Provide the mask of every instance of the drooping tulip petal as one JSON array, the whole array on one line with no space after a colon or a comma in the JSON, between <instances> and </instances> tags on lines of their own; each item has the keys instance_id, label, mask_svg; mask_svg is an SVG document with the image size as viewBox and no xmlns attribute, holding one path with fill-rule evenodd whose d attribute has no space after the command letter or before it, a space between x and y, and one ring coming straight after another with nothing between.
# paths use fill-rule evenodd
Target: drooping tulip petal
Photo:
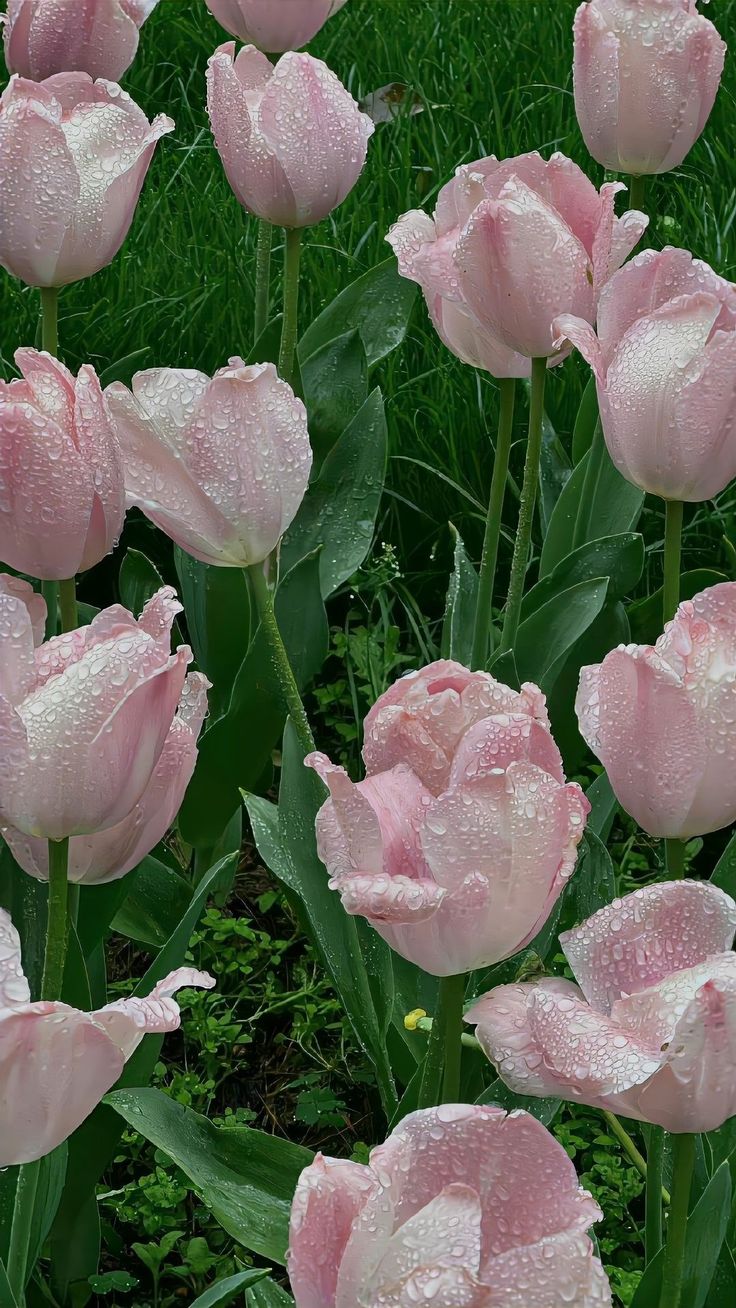
<instances>
[{"instance_id":1,"label":"drooping tulip petal","mask_svg":"<svg viewBox=\"0 0 736 1308\"><path fill-rule=\"evenodd\" d=\"M139 29L159 0L9 0L4 31L5 58L9 71L36 81L41 81L55 74L70 71L82 71L93 77L119 80L134 60L139 42Z\"/></svg>"},{"instance_id":2,"label":"drooping tulip petal","mask_svg":"<svg viewBox=\"0 0 736 1308\"><path fill-rule=\"evenodd\" d=\"M241 42L251 44L268 53L278 53L299 49L310 42L327 20L345 4L347 0L290 0L286 5L269 0L206 0L207 6L220 24Z\"/></svg>"}]
</instances>

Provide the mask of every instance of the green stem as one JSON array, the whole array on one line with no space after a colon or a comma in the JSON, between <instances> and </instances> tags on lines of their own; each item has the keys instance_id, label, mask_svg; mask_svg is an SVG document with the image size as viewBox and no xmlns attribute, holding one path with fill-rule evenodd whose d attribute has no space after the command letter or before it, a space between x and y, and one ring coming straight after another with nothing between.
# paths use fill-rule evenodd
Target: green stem
<instances>
[{"instance_id":1,"label":"green stem","mask_svg":"<svg viewBox=\"0 0 736 1308\"><path fill-rule=\"evenodd\" d=\"M662 1203L663 1199L662 1186L664 1155L664 1132L661 1127L653 1125L650 1128L646 1164L645 1215L645 1260L647 1264L656 1256L662 1245Z\"/></svg>"},{"instance_id":2,"label":"green stem","mask_svg":"<svg viewBox=\"0 0 736 1308\"><path fill-rule=\"evenodd\" d=\"M41 996L43 1000L58 1000L61 996L68 935L67 905L68 891L68 863L69 837L61 840L48 842L49 868L47 931Z\"/></svg>"},{"instance_id":3,"label":"green stem","mask_svg":"<svg viewBox=\"0 0 736 1308\"><path fill-rule=\"evenodd\" d=\"M502 519L502 510L507 479L513 428L516 382L514 378L499 379L500 405L498 429L481 562L476 610L471 664L473 669L482 669L486 666L491 628L492 603Z\"/></svg>"},{"instance_id":4,"label":"green stem","mask_svg":"<svg viewBox=\"0 0 736 1308\"><path fill-rule=\"evenodd\" d=\"M41 1164L40 1160L25 1164L19 1169L6 1267L8 1279L17 1303L22 1306L25 1302L25 1290L29 1275L28 1263L30 1240Z\"/></svg>"},{"instance_id":5,"label":"green stem","mask_svg":"<svg viewBox=\"0 0 736 1308\"><path fill-rule=\"evenodd\" d=\"M665 623L669 622L674 616L679 603L680 591L680 576L683 505L681 501L668 500L665 504L664 575L663 598L663 618Z\"/></svg>"},{"instance_id":6,"label":"green stem","mask_svg":"<svg viewBox=\"0 0 736 1308\"><path fill-rule=\"evenodd\" d=\"M47 616L45 630L45 639L48 640L57 635L58 615L58 586L56 581L42 581L41 590L47 606Z\"/></svg>"},{"instance_id":7,"label":"green stem","mask_svg":"<svg viewBox=\"0 0 736 1308\"><path fill-rule=\"evenodd\" d=\"M417 1108L435 1107L439 1103L457 1102L459 1097L462 1046L461 1041L464 996L466 979L464 975L440 978L437 1009L429 1035Z\"/></svg>"},{"instance_id":8,"label":"green stem","mask_svg":"<svg viewBox=\"0 0 736 1308\"><path fill-rule=\"evenodd\" d=\"M273 592L268 584L262 564L255 564L248 569L252 589L265 639L268 645L273 669L281 692L283 704L295 727L300 744L305 754L314 751L315 743L290 662L279 628L274 606Z\"/></svg>"},{"instance_id":9,"label":"green stem","mask_svg":"<svg viewBox=\"0 0 736 1308\"><path fill-rule=\"evenodd\" d=\"M266 219L259 219L258 224L258 231L256 257L255 307L254 330L254 346L258 342L268 323L270 295L270 279L272 236L272 226Z\"/></svg>"},{"instance_id":10,"label":"green stem","mask_svg":"<svg viewBox=\"0 0 736 1308\"><path fill-rule=\"evenodd\" d=\"M645 212L644 207L646 196L646 187L647 179L646 175L631 175L629 181L629 185L628 208Z\"/></svg>"},{"instance_id":11,"label":"green stem","mask_svg":"<svg viewBox=\"0 0 736 1308\"><path fill-rule=\"evenodd\" d=\"M682 1295L686 1237L691 1185L696 1155L696 1136L689 1134L673 1135L673 1179L672 1202L669 1212L663 1270L660 1308L680 1308Z\"/></svg>"},{"instance_id":12,"label":"green stem","mask_svg":"<svg viewBox=\"0 0 736 1308\"><path fill-rule=\"evenodd\" d=\"M42 314L42 349L56 358L58 354L58 311L59 289L54 287L41 287L40 291Z\"/></svg>"},{"instance_id":13,"label":"green stem","mask_svg":"<svg viewBox=\"0 0 736 1308\"><path fill-rule=\"evenodd\" d=\"M74 631L78 625L78 617L75 578L59 581L59 594L62 632Z\"/></svg>"},{"instance_id":14,"label":"green stem","mask_svg":"<svg viewBox=\"0 0 736 1308\"><path fill-rule=\"evenodd\" d=\"M297 339L299 284L299 273L301 250L301 229L285 229L285 250L283 284L283 316L278 369L279 377L293 385L294 361Z\"/></svg>"},{"instance_id":15,"label":"green stem","mask_svg":"<svg viewBox=\"0 0 736 1308\"><path fill-rule=\"evenodd\" d=\"M547 362L546 358L534 358L532 362L532 372L528 440L517 531L511 568L510 582L500 648L501 652L510 651L514 646L519 624L528 558L531 541L540 465L543 429L544 402Z\"/></svg>"},{"instance_id":16,"label":"green stem","mask_svg":"<svg viewBox=\"0 0 736 1308\"><path fill-rule=\"evenodd\" d=\"M675 838L665 839L665 863L668 879L673 880L683 878L685 874L685 860L686 842Z\"/></svg>"}]
</instances>

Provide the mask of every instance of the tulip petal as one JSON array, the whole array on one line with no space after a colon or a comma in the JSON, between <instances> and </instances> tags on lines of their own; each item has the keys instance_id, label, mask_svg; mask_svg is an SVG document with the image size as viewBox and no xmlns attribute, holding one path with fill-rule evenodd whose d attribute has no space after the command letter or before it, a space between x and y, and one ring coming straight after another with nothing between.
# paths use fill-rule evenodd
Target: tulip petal
<instances>
[{"instance_id":1,"label":"tulip petal","mask_svg":"<svg viewBox=\"0 0 736 1308\"><path fill-rule=\"evenodd\" d=\"M603 352L594 328L584 319L568 314L563 314L555 319L552 327L555 348L562 349L566 341L570 342L579 352L590 366L600 387L605 384L605 370Z\"/></svg>"},{"instance_id":2,"label":"tulip petal","mask_svg":"<svg viewBox=\"0 0 736 1308\"><path fill-rule=\"evenodd\" d=\"M287 1265L292 1291L301 1308L321 1308L335 1304L338 1270L356 1217L375 1188L375 1179L365 1167L349 1161L331 1159L317 1153L314 1161L300 1176L292 1204Z\"/></svg>"},{"instance_id":3,"label":"tulip petal","mask_svg":"<svg viewBox=\"0 0 736 1308\"><path fill-rule=\"evenodd\" d=\"M711 956L730 950L736 931L736 905L730 897L712 884L683 880L649 885L602 908L584 923L560 936L560 943L586 997L591 1004L606 1011L623 996L646 990L674 972L703 963Z\"/></svg>"},{"instance_id":4,"label":"tulip petal","mask_svg":"<svg viewBox=\"0 0 736 1308\"><path fill-rule=\"evenodd\" d=\"M467 1185L456 1183L447 1186L432 1198L429 1203L402 1223L386 1243L380 1260L362 1292L369 1300L402 1307L411 1303L410 1292L425 1279L433 1287L438 1280L441 1289L431 1298L434 1303L451 1306L459 1301L446 1297L456 1288L461 1288L467 1297L461 1297L460 1303L474 1304L478 1285L473 1286L468 1273L477 1274L480 1264L482 1211L478 1192Z\"/></svg>"},{"instance_id":5,"label":"tulip petal","mask_svg":"<svg viewBox=\"0 0 736 1308\"><path fill-rule=\"evenodd\" d=\"M69 370L49 353L29 348L17 349L14 356L16 365L29 387L35 407L66 431L74 431L75 387L75 378Z\"/></svg>"},{"instance_id":6,"label":"tulip petal","mask_svg":"<svg viewBox=\"0 0 736 1308\"><path fill-rule=\"evenodd\" d=\"M565 1085L544 1062L539 1044L531 1031L529 1009L533 988L532 984L510 984L497 987L474 1003L465 1014L465 1021L476 1026L475 1034L484 1052L504 1082L517 1093L530 1096L559 1098L565 1093ZM564 980L553 983L565 988L572 994L581 994L576 988Z\"/></svg>"},{"instance_id":7,"label":"tulip petal","mask_svg":"<svg viewBox=\"0 0 736 1308\"><path fill-rule=\"evenodd\" d=\"M93 566L115 548L124 523L125 511L124 467L120 448L112 421L96 374L92 368L84 366L79 371L75 391L74 428L81 457L93 473L94 500L80 566L81 572Z\"/></svg>"},{"instance_id":8,"label":"tulip petal","mask_svg":"<svg viewBox=\"0 0 736 1308\"><path fill-rule=\"evenodd\" d=\"M489 1287L493 1308L610 1308L612 1301L608 1279L588 1237L565 1232L534 1244L513 1249L490 1262L484 1272L484 1280Z\"/></svg>"},{"instance_id":9,"label":"tulip petal","mask_svg":"<svg viewBox=\"0 0 736 1308\"><path fill-rule=\"evenodd\" d=\"M675 401L674 420L679 482L683 501L701 501L719 494L736 475L736 331L716 332L705 347L698 362L691 370Z\"/></svg>"},{"instance_id":10,"label":"tulip petal","mask_svg":"<svg viewBox=\"0 0 736 1308\"><path fill-rule=\"evenodd\" d=\"M523 760L532 763L564 785L564 776L560 752L548 728L540 721L527 715L509 713L486 717L469 728L462 737L453 759L448 786L451 789L500 769L506 770L512 762Z\"/></svg>"},{"instance_id":11,"label":"tulip petal","mask_svg":"<svg viewBox=\"0 0 736 1308\"><path fill-rule=\"evenodd\" d=\"M34 634L31 615L23 597L8 592L4 584L0 589L0 695L10 704L18 704L34 685L35 675Z\"/></svg>"},{"instance_id":12,"label":"tulip petal","mask_svg":"<svg viewBox=\"0 0 736 1308\"><path fill-rule=\"evenodd\" d=\"M612 159L618 161L617 136L620 75L619 64L619 41L615 33L609 30L605 19L596 6L585 1L577 9L574 21L574 92L576 115L587 147L594 159L609 166Z\"/></svg>"},{"instance_id":13,"label":"tulip petal","mask_svg":"<svg viewBox=\"0 0 736 1308\"><path fill-rule=\"evenodd\" d=\"M30 988L22 969L20 937L8 913L0 907L0 1023L6 1014L30 1002Z\"/></svg>"},{"instance_id":14,"label":"tulip petal","mask_svg":"<svg viewBox=\"0 0 736 1308\"><path fill-rule=\"evenodd\" d=\"M43 595L35 591L31 584L19 577L4 573L0 573L0 595L9 596L21 600L30 616L34 645L39 646L44 638L47 608Z\"/></svg>"},{"instance_id":15,"label":"tulip petal","mask_svg":"<svg viewBox=\"0 0 736 1308\"><path fill-rule=\"evenodd\" d=\"M145 1034L170 1032L179 1028L181 1021L180 1007L173 997L178 990L185 988L212 989L216 982L208 974L189 967L182 967L168 974L147 997L118 1000L90 1014L90 1019L102 1028L127 1061L136 1049Z\"/></svg>"}]
</instances>

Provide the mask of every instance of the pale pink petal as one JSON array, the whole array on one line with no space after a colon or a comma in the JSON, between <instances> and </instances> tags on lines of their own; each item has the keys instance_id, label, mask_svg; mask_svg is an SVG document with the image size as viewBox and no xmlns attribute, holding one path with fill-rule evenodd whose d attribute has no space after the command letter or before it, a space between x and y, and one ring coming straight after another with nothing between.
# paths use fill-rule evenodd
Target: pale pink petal
<instances>
[{"instance_id":1,"label":"pale pink petal","mask_svg":"<svg viewBox=\"0 0 736 1308\"><path fill-rule=\"evenodd\" d=\"M251 42L266 51L274 53L298 49L310 42L327 20L342 7L346 0L290 0L286 6L282 4L274 5L273 0L207 0L208 8L225 29L242 41Z\"/></svg>"},{"instance_id":2,"label":"pale pink petal","mask_svg":"<svg viewBox=\"0 0 736 1308\"><path fill-rule=\"evenodd\" d=\"M291 1287L300 1308L334 1308L339 1266L356 1217L376 1187L376 1180L368 1169L353 1162L331 1159L318 1153L313 1163L303 1171L298 1181L291 1212L287 1265Z\"/></svg>"},{"instance_id":3,"label":"pale pink petal","mask_svg":"<svg viewBox=\"0 0 736 1308\"><path fill-rule=\"evenodd\" d=\"M408 1308L417 1301L416 1294L423 1290L439 1308L482 1307L486 1293L476 1279L480 1265L482 1211L479 1193L467 1185L456 1183L444 1187L426 1206L402 1223L387 1242L381 1258L362 1293L371 1300L391 1308Z\"/></svg>"},{"instance_id":4,"label":"pale pink petal","mask_svg":"<svg viewBox=\"0 0 736 1308\"><path fill-rule=\"evenodd\" d=\"M668 476L668 486L675 488L684 501L698 502L718 495L736 477L736 332L718 332L707 343L700 357L688 371L687 381L678 394L674 405L673 444L673 460L677 462L676 476Z\"/></svg>"},{"instance_id":5,"label":"pale pink petal","mask_svg":"<svg viewBox=\"0 0 736 1308\"><path fill-rule=\"evenodd\" d=\"M216 983L209 974L184 966L174 971L161 981L148 997L119 1000L91 1014L90 1019L103 1029L127 1062L146 1033L168 1033L179 1028L181 1020L180 1007L173 997L177 990L184 988L212 989Z\"/></svg>"},{"instance_id":6,"label":"pale pink petal","mask_svg":"<svg viewBox=\"0 0 736 1308\"><path fill-rule=\"evenodd\" d=\"M584 319L568 314L562 314L554 320L552 329L556 349L562 349L566 342L572 344L582 355L591 367L597 382L602 386L605 384L605 363L600 343L594 328Z\"/></svg>"},{"instance_id":7,"label":"pale pink petal","mask_svg":"<svg viewBox=\"0 0 736 1308\"><path fill-rule=\"evenodd\" d=\"M431 318L442 341L461 361L484 370L496 378L529 377L531 369L530 361L524 356L512 350L490 332L463 306L437 296L428 306Z\"/></svg>"},{"instance_id":8,"label":"pale pink petal","mask_svg":"<svg viewBox=\"0 0 736 1308\"><path fill-rule=\"evenodd\" d=\"M66 431L72 431L74 427L75 391L76 384L74 376L62 363L47 352L28 348L17 349L14 356L16 365L28 385L32 401L37 409Z\"/></svg>"},{"instance_id":9,"label":"pale pink petal","mask_svg":"<svg viewBox=\"0 0 736 1308\"><path fill-rule=\"evenodd\" d=\"M619 88L619 42L615 34L609 30L604 18L595 5L585 0L577 9L574 22L574 94L577 119L587 147L593 158L611 168L618 169L617 137Z\"/></svg>"},{"instance_id":10,"label":"pale pink petal","mask_svg":"<svg viewBox=\"0 0 736 1308\"><path fill-rule=\"evenodd\" d=\"M24 16L15 19L10 12L10 30L6 34L6 59L11 70L39 81L66 70L78 69L97 77L120 78L132 62L138 46L138 24L134 20L137 10L144 16L145 0L23 0Z\"/></svg>"},{"instance_id":11,"label":"pale pink petal","mask_svg":"<svg viewBox=\"0 0 736 1308\"><path fill-rule=\"evenodd\" d=\"M475 1034L484 1052L500 1076L516 1093L540 1097L561 1097L567 1090L562 1080L544 1062L539 1042L532 1032L529 1012L534 987L530 984L511 984L497 987L474 1003L465 1015L465 1021L476 1026ZM577 988L564 981L554 983L566 987L570 994L581 996Z\"/></svg>"},{"instance_id":12,"label":"pale pink petal","mask_svg":"<svg viewBox=\"0 0 736 1308\"><path fill-rule=\"evenodd\" d=\"M18 705L27 693L33 688L35 680L34 636L31 615L23 597L8 591L4 585L0 587L0 694L8 704Z\"/></svg>"},{"instance_id":13,"label":"pale pink petal","mask_svg":"<svg viewBox=\"0 0 736 1308\"><path fill-rule=\"evenodd\" d=\"M20 937L9 915L4 909L0 908L0 1023L6 1014L17 1008L22 1007L30 1002L30 988L22 969Z\"/></svg>"},{"instance_id":14,"label":"pale pink petal","mask_svg":"<svg viewBox=\"0 0 736 1308\"><path fill-rule=\"evenodd\" d=\"M588 1237L565 1232L527 1246L519 1247L491 1260L484 1270L484 1282L489 1285L491 1297L486 1302L497 1308L611 1308L612 1300L608 1279Z\"/></svg>"},{"instance_id":15,"label":"pale pink petal","mask_svg":"<svg viewBox=\"0 0 736 1308\"><path fill-rule=\"evenodd\" d=\"M125 513L125 495L123 458L116 432L95 371L91 367L82 366L76 382L74 416L74 431L80 455L92 474L93 504L79 569L83 571L95 565L115 548L123 528Z\"/></svg>"},{"instance_id":16,"label":"pale pink petal","mask_svg":"<svg viewBox=\"0 0 736 1308\"><path fill-rule=\"evenodd\" d=\"M647 1042L664 1050L671 1048L675 1030L699 992L711 983L729 988L736 984L736 955L732 951L709 956L706 961L672 972L648 988L625 994L614 1002L610 1017L633 1035L635 1040Z\"/></svg>"},{"instance_id":17,"label":"pale pink petal","mask_svg":"<svg viewBox=\"0 0 736 1308\"><path fill-rule=\"evenodd\" d=\"M46 603L42 595L34 590L30 583L19 577L4 573L0 573L0 596L9 596L20 600L28 612L31 622L34 645L39 646L44 638L47 609Z\"/></svg>"},{"instance_id":18,"label":"pale pink petal","mask_svg":"<svg viewBox=\"0 0 736 1308\"><path fill-rule=\"evenodd\" d=\"M527 715L510 713L486 717L469 728L462 738L453 760L449 781L450 789L497 769L506 770L513 761L526 761L534 764L563 785L564 777L560 752L549 730L540 721Z\"/></svg>"}]
</instances>

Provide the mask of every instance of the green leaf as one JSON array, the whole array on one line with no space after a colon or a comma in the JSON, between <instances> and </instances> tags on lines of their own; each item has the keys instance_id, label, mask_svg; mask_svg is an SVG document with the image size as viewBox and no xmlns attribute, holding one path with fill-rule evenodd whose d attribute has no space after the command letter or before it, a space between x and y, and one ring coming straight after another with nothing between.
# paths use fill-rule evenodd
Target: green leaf
<instances>
[{"instance_id":1,"label":"green leaf","mask_svg":"<svg viewBox=\"0 0 736 1308\"><path fill-rule=\"evenodd\" d=\"M112 929L123 936L158 949L164 945L184 915L191 899L191 888L183 878L152 855L148 855L135 871L129 884L129 891L113 918Z\"/></svg>"},{"instance_id":2,"label":"green leaf","mask_svg":"<svg viewBox=\"0 0 736 1308\"><path fill-rule=\"evenodd\" d=\"M179 827L185 839L193 845L214 844L240 803L240 788L251 791L258 789L284 725L285 715L268 645L259 629L238 673L227 713L204 731L200 738L197 765L179 816ZM326 615L320 589L319 557L316 553L302 560L283 578L274 600L278 622L297 682L302 689L319 670L326 656L329 636Z\"/></svg>"},{"instance_id":3,"label":"green leaf","mask_svg":"<svg viewBox=\"0 0 736 1308\"><path fill-rule=\"evenodd\" d=\"M570 649L591 624L601 611L607 597L608 578L595 578L573 586L544 603L520 624L514 648L516 667L521 681L532 680L548 694Z\"/></svg>"},{"instance_id":4,"label":"green leaf","mask_svg":"<svg viewBox=\"0 0 736 1308\"><path fill-rule=\"evenodd\" d=\"M588 380L583 393L573 429L572 452L573 464L577 465L589 450L593 442L599 415L595 378L591 376Z\"/></svg>"},{"instance_id":5,"label":"green leaf","mask_svg":"<svg viewBox=\"0 0 736 1308\"><path fill-rule=\"evenodd\" d=\"M364 345L368 366L372 366L401 344L405 336L417 289L414 284L399 276L395 259L391 257L361 276L338 295L317 318L305 332L298 346L298 357L301 365L327 343L353 329L357 329Z\"/></svg>"},{"instance_id":6,"label":"green leaf","mask_svg":"<svg viewBox=\"0 0 736 1308\"><path fill-rule=\"evenodd\" d=\"M734 834L729 841L720 857L712 874L711 879L712 883L736 899L736 834Z\"/></svg>"},{"instance_id":7,"label":"green leaf","mask_svg":"<svg viewBox=\"0 0 736 1308\"><path fill-rule=\"evenodd\" d=\"M594 831L586 828L581 844L576 869L564 893L563 918L566 924L575 925L585 920L614 899L616 895L616 878L613 863L606 847Z\"/></svg>"},{"instance_id":8,"label":"green leaf","mask_svg":"<svg viewBox=\"0 0 736 1308\"><path fill-rule=\"evenodd\" d=\"M252 1268L237 1273L218 1282L203 1293L191 1304L191 1308L218 1308L229 1303L246 1290L264 1279L269 1269Z\"/></svg>"},{"instance_id":9,"label":"green leaf","mask_svg":"<svg viewBox=\"0 0 736 1308\"><path fill-rule=\"evenodd\" d=\"M558 672L548 702L548 708L553 734L562 754L566 772L573 773L579 770L586 756L588 748L580 733L575 704L581 667L600 663L608 652L618 644L627 644L630 640L630 631L625 608L620 601L607 599L600 612L580 638L576 641Z\"/></svg>"},{"instance_id":10,"label":"green leaf","mask_svg":"<svg viewBox=\"0 0 736 1308\"><path fill-rule=\"evenodd\" d=\"M39 997L43 970L47 908L47 884L36 880L20 869L5 842L0 842L0 904L9 914L21 938L21 951L24 972L29 982L32 996Z\"/></svg>"},{"instance_id":11,"label":"green leaf","mask_svg":"<svg viewBox=\"0 0 736 1308\"><path fill-rule=\"evenodd\" d=\"M611 788L607 774L603 772L591 783L586 792L586 796L591 805L591 810L588 816L586 830L592 830L601 840L606 841L617 810L618 802Z\"/></svg>"},{"instance_id":12,"label":"green leaf","mask_svg":"<svg viewBox=\"0 0 736 1308\"><path fill-rule=\"evenodd\" d=\"M552 571L528 591L524 598L522 608L522 621L557 594L581 582L607 577L609 581L607 600L621 599L635 587L640 579L644 568L645 554L643 536L630 532L597 539L581 546L561 560Z\"/></svg>"},{"instance_id":13,"label":"green leaf","mask_svg":"<svg viewBox=\"0 0 736 1308\"><path fill-rule=\"evenodd\" d=\"M632 641L638 644L654 644L663 631L663 587L653 594L630 605L627 610L630 624ZM689 571L680 576L680 600L691 599L703 589L730 580L724 573L706 568Z\"/></svg>"},{"instance_id":14,"label":"green leaf","mask_svg":"<svg viewBox=\"0 0 736 1308\"><path fill-rule=\"evenodd\" d=\"M521 1109L529 1113L548 1127L553 1120L561 1107L561 1101L557 1099L520 1095L508 1088L500 1078L495 1078L484 1090L478 1098L476 1103L497 1105L511 1112Z\"/></svg>"},{"instance_id":15,"label":"green leaf","mask_svg":"<svg viewBox=\"0 0 736 1308\"><path fill-rule=\"evenodd\" d=\"M732 1185L728 1164L724 1162L716 1171L688 1218L685 1248L685 1262L681 1308L704 1308L716 1268L730 1218ZM647 1267L632 1302L631 1308L660 1308L663 1255L662 1250Z\"/></svg>"},{"instance_id":16,"label":"green leaf","mask_svg":"<svg viewBox=\"0 0 736 1308\"><path fill-rule=\"evenodd\" d=\"M128 548L124 557L119 572L119 590L122 604L135 615L139 615L147 602L164 584L163 579L153 563L140 551Z\"/></svg>"},{"instance_id":17,"label":"green leaf","mask_svg":"<svg viewBox=\"0 0 736 1308\"><path fill-rule=\"evenodd\" d=\"M227 707L235 679L246 655L251 637L251 609L249 589L243 569L210 566L194 559L175 545L174 556L182 600L185 609L188 632L198 666L213 684L208 696L210 723L220 717Z\"/></svg>"},{"instance_id":18,"label":"green leaf","mask_svg":"<svg viewBox=\"0 0 736 1308\"><path fill-rule=\"evenodd\" d=\"M0 1302L4 1308L19 1308L18 1304L9 1281L4 1263L0 1259Z\"/></svg>"},{"instance_id":19,"label":"green leaf","mask_svg":"<svg viewBox=\"0 0 736 1308\"><path fill-rule=\"evenodd\" d=\"M287 572L320 546L319 563L322 595L325 599L353 574L366 557L373 539L377 514L385 479L387 435L383 399L377 387L361 407L326 458L319 476L310 486L295 520L285 535L281 547L282 566Z\"/></svg>"},{"instance_id":20,"label":"green leaf","mask_svg":"<svg viewBox=\"0 0 736 1308\"><path fill-rule=\"evenodd\" d=\"M247 1308L294 1308L294 1302L290 1295L275 1282L271 1278L267 1278L252 1289L246 1292L246 1302Z\"/></svg>"},{"instance_id":21,"label":"green leaf","mask_svg":"<svg viewBox=\"0 0 736 1308\"><path fill-rule=\"evenodd\" d=\"M364 403L368 393L368 368L365 350L359 331L353 330L326 342L302 363L302 388L308 416L310 441L317 464L321 462Z\"/></svg>"},{"instance_id":22,"label":"green leaf","mask_svg":"<svg viewBox=\"0 0 736 1308\"><path fill-rule=\"evenodd\" d=\"M539 511L542 533L546 534L553 511L561 493L571 474L570 460L546 412L543 416L543 436L540 461L539 496ZM525 383L526 391L530 391L529 383Z\"/></svg>"},{"instance_id":23,"label":"green leaf","mask_svg":"<svg viewBox=\"0 0 736 1308\"><path fill-rule=\"evenodd\" d=\"M471 660L475 618L479 583L478 575L466 552L463 540L453 524L449 523L449 527L454 539L453 568L449 581L441 640L441 658L452 659L469 666Z\"/></svg>"},{"instance_id":24,"label":"green leaf","mask_svg":"<svg viewBox=\"0 0 736 1308\"><path fill-rule=\"evenodd\" d=\"M638 521L645 494L625 480L614 466L606 449L602 434L599 429L590 449L575 467L556 504L543 545L540 563L540 577L544 578L568 555L581 545L601 538L632 531Z\"/></svg>"},{"instance_id":25,"label":"green leaf","mask_svg":"<svg viewBox=\"0 0 736 1308\"><path fill-rule=\"evenodd\" d=\"M287 1246L290 1206L300 1173L314 1160L312 1152L285 1139L241 1126L216 1127L205 1118L155 1088L115 1090L103 1101L117 1112L133 1129L165 1153L183 1172L225 1231L242 1245L256 1253L283 1265Z\"/></svg>"}]
</instances>

